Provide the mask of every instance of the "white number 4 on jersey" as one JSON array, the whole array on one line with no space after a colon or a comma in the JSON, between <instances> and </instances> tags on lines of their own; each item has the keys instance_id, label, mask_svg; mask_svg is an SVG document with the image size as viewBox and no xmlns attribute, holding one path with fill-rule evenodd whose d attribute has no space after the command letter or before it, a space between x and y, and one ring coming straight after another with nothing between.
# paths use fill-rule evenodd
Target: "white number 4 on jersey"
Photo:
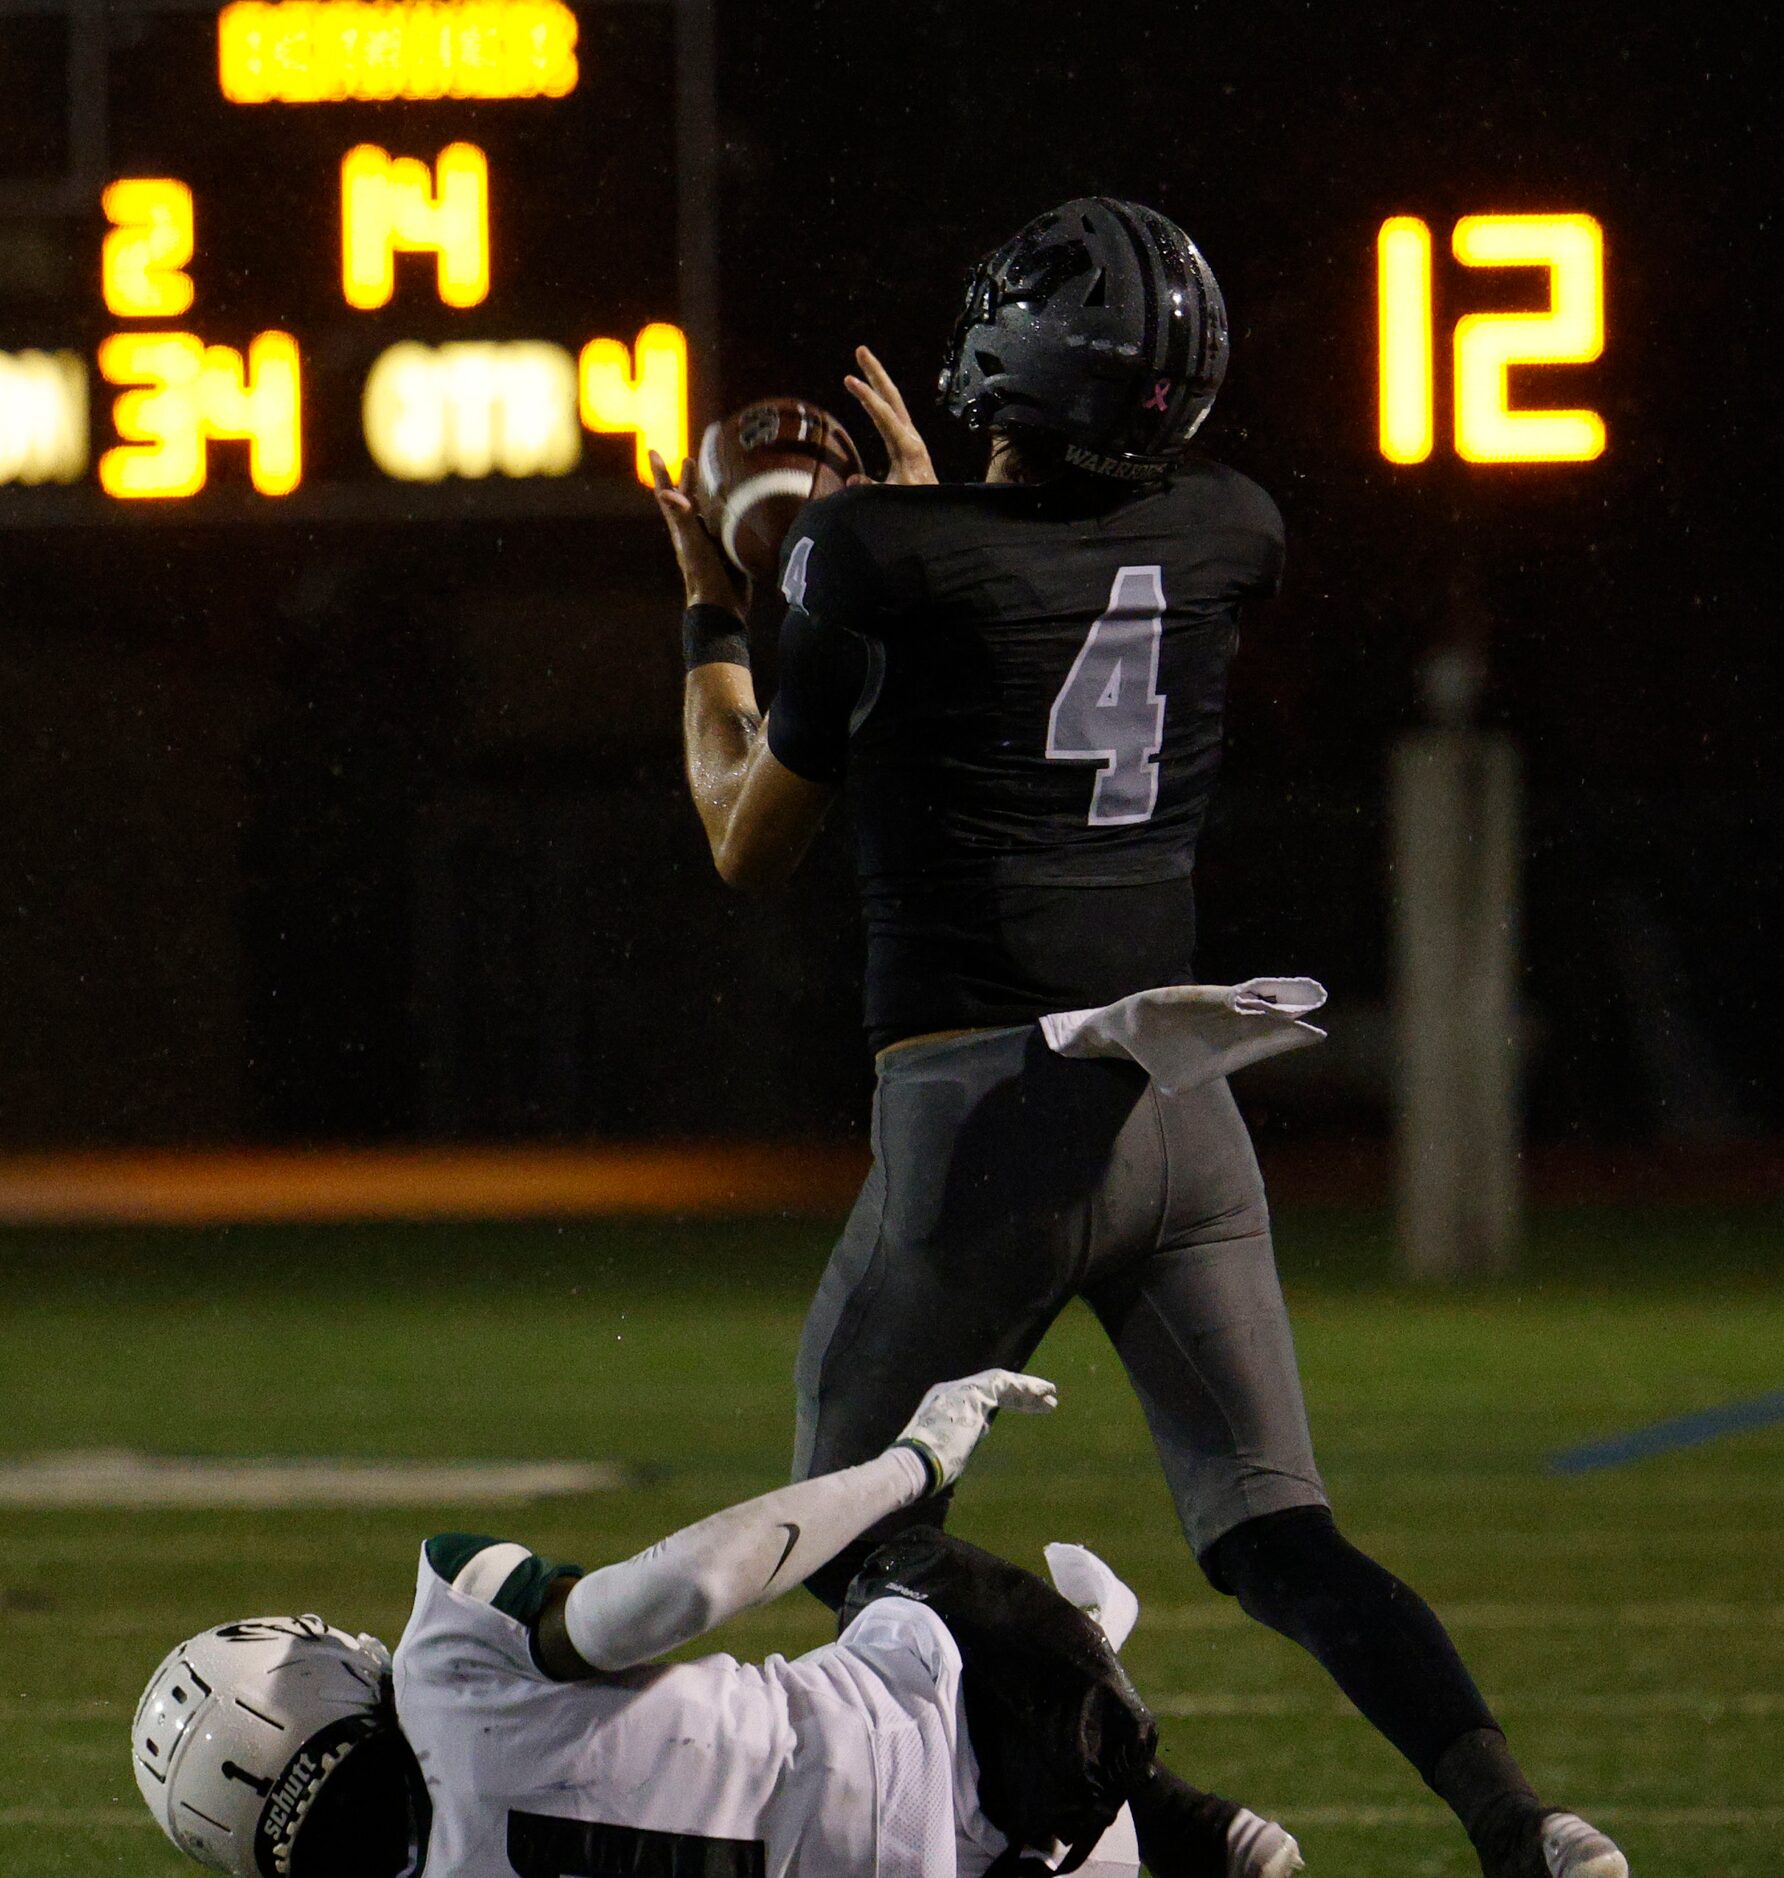
<instances>
[{"instance_id":1,"label":"white number 4 on jersey","mask_svg":"<svg viewBox=\"0 0 1784 1878\"><path fill-rule=\"evenodd\" d=\"M1160 565L1120 567L1112 584L1107 611L1094 622L1050 710L1045 756L1050 760L1102 763L1102 771L1095 779L1087 821L1090 826L1128 825L1147 821L1155 810L1166 701L1157 687L1164 601Z\"/></svg>"}]
</instances>

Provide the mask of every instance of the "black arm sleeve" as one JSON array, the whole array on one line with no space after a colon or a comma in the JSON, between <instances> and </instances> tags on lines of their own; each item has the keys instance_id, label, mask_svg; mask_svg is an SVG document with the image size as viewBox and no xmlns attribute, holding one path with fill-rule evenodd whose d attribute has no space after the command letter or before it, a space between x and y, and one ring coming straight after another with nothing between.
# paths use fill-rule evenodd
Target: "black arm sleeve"
<instances>
[{"instance_id":1,"label":"black arm sleeve","mask_svg":"<svg viewBox=\"0 0 1784 1878\"><path fill-rule=\"evenodd\" d=\"M782 590L790 605L779 638L779 682L766 722L769 750L782 765L808 781L835 784L843 775L850 732L873 683L877 648L871 637L880 618L881 602L877 569L846 520L847 495L806 506L789 531L783 557Z\"/></svg>"},{"instance_id":2,"label":"black arm sleeve","mask_svg":"<svg viewBox=\"0 0 1784 1878\"><path fill-rule=\"evenodd\" d=\"M1281 592L1286 554L1285 530L1281 513L1272 499L1259 489L1259 567L1253 593L1260 598L1273 598Z\"/></svg>"},{"instance_id":3,"label":"black arm sleeve","mask_svg":"<svg viewBox=\"0 0 1784 1878\"><path fill-rule=\"evenodd\" d=\"M799 607L790 608L782 624L779 643L779 682L766 723L770 751L783 766L809 781L834 784L842 779L851 724L868 682L871 661L867 642L860 635L822 625Z\"/></svg>"}]
</instances>

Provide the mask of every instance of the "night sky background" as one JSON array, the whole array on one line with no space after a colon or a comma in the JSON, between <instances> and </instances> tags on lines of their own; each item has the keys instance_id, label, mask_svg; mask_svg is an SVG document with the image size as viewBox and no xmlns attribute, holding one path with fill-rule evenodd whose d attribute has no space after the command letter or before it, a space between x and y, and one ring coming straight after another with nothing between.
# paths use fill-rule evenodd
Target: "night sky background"
<instances>
[{"instance_id":1,"label":"night sky background","mask_svg":"<svg viewBox=\"0 0 1784 1878\"><path fill-rule=\"evenodd\" d=\"M1286 592L1249 622L1235 679L1227 776L1202 856L1203 977L1307 970L1332 989L1333 1042L1260 1098L1303 1129L1379 1132L1388 1116L1386 765L1393 739L1423 721L1419 671L1433 651L1462 645L1486 661L1480 718L1518 740L1528 785L1525 947L1531 1130L1545 1140L1730 1140L1784 1130L1775 959L1784 821L1779 765L1777 111L1763 20L1739 37L1691 10L1018 4L1005 0L718 1L713 152L719 229L718 356L695 363L702 416L769 392L816 397L870 438L839 385L856 341L871 342L909 393L945 476L977 473L977 452L933 413L938 358L970 261L1056 199L1096 192L1140 198L1184 224L1210 257L1233 313L1233 367L1201 442L1275 494L1290 532ZM336 514L265 525L32 509L33 490L0 500L0 1145L838 1133L860 1128L869 1073L856 1010L859 945L840 830L784 902L739 903L715 882L680 782L673 566L642 491L629 514L527 512L523 488L498 516L448 495L405 520ZM360 367L331 288L330 165L362 134L418 150L481 134L491 147L499 285L478 331L571 341L675 313L669 15L635 1L580 8L590 63L579 100L523 105L285 111L276 134L216 100L205 15L149 23L115 63L112 172L193 178L218 336L286 320L344 385ZM1462 270L1445 257L1459 215L1580 209L1605 225L1607 349L1599 363L1519 373L1517 401L1599 409L1610 447L1586 466L1467 467L1447 449L1447 331L1463 312L1535 304L1541 273ZM1391 213L1423 216L1437 241L1438 451L1422 466L1388 466L1375 447L1374 235ZM97 343L98 214L71 223L0 214L0 348ZM0 19L11 130L0 181L56 168L60 120L43 105L55 31ZM355 487L352 398L315 419L316 476ZM474 329L409 292L408 333Z\"/></svg>"}]
</instances>

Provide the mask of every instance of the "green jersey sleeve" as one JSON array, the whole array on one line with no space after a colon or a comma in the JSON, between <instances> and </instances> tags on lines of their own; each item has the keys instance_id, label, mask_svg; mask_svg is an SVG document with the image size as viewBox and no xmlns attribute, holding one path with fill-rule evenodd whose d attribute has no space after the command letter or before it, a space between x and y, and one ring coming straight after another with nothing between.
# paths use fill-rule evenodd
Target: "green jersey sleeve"
<instances>
[{"instance_id":1,"label":"green jersey sleeve","mask_svg":"<svg viewBox=\"0 0 1784 1878\"><path fill-rule=\"evenodd\" d=\"M484 1603L530 1630L537 1624L551 1586L560 1578L582 1576L582 1567L541 1557L523 1546L482 1535L447 1533L429 1539L424 1550L430 1567L457 1592Z\"/></svg>"}]
</instances>

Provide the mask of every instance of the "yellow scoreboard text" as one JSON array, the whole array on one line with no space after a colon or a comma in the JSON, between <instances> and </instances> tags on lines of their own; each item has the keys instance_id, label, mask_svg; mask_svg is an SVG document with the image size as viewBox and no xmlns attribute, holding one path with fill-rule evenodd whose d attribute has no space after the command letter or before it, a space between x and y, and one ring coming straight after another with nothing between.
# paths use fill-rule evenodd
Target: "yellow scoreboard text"
<instances>
[{"instance_id":1,"label":"yellow scoreboard text","mask_svg":"<svg viewBox=\"0 0 1784 1878\"><path fill-rule=\"evenodd\" d=\"M0 352L0 484L16 482L27 485L77 481L86 471L88 456L88 382L85 361L73 351L24 350L16 353Z\"/></svg>"},{"instance_id":2,"label":"yellow scoreboard text","mask_svg":"<svg viewBox=\"0 0 1784 1878\"><path fill-rule=\"evenodd\" d=\"M583 423L597 433L631 433L635 435L635 474L640 482L651 486L650 452L656 451L676 475L688 453L687 346L684 333L674 325L655 321L641 330L632 356L620 341L597 338L584 347L579 361L580 407Z\"/></svg>"},{"instance_id":3,"label":"yellow scoreboard text","mask_svg":"<svg viewBox=\"0 0 1784 1878\"><path fill-rule=\"evenodd\" d=\"M561 98L574 90L579 76L576 15L560 0L233 0L218 17L218 73L223 96L241 104L404 100Z\"/></svg>"},{"instance_id":4,"label":"yellow scoreboard text","mask_svg":"<svg viewBox=\"0 0 1784 1878\"><path fill-rule=\"evenodd\" d=\"M367 451L384 475L403 481L567 475L582 462L582 431L633 436L633 473L648 487L653 450L677 473L688 449L687 341L679 328L659 321L644 328L634 346L598 337L577 355L546 341L398 342L378 355L364 382L361 416ZM213 442L246 442L251 484L266 497L288 495L302 482L304 377L297 340L283 331L257 334L243 353L184 331L136 330L108 336L98 350L100 376L116 388L111 419L119 441L98 459L99 485L110 496L128 500L184 498L205 488ZM88 370L77 353L0 354L0 484L78 481L87 468Z\"/></svg>"},{"instance_id":5,"label":"yellow scoreboard text","mask_svg":"<svg viewBox=\"0 0 1784 1878\"><path fill-rule=\"evenodd\" d=\"M392 344L373 363L360 397L364 438L375 465L392 478L432 482L448 476L564 476L582 460L582 430L634 436L633 473L648 487L653 450L678 469L688 452L688 343L679 326L652 321L628 344L608 337L591 340L576 359L560 345L531 341ZM252 485L266 496L288 495L301 482L304 378L296 339L284 332L259 333L244 354L182 330L114 333L99 348L100 375L120 389L111 411L119 443L101 455L98 478L105 492L123 499L179 498L204 487L212 442L246 441ZM350 149L341 165L342 288L347 303L365 311L386 306L394 296L397 253L431 253L439 299L453 308L480 304L490 287L487 160L476 145L454 143L432 165L365 143ZM102 248L102 287L107 309L121 318L165 320L192 307L195 210L188 186L171 178L125 178L108 185L101 201L111 225ZM72 480L86 468L86 374L76 355L25 353L0 363L0 481Z\"/></svg>"},{"instance_id":6,"label":"yellow scoreboard text","mask_svg":"<svg viewBox=\"0 0 1784 1878\"><path fill-rule=\"evenodd\" d=\"M361 416L368 450L380 469L397 480L435 482L450 474L477 479L498 472L509 477L560 476L574 470L581 458L576 361L565 348L545 342L454 342L436 348L408 341L391 346L375 362L365 382Z\"/></svg>"},{"instance_id":7,"label":"yellow scoreboard text","mask_svg":"<svg viewBox=\"0 0 1784 1878\"><path fill-rule=\"evenodd\" d=\"M99 465L100 484L111 495L129 498L168 498L195 494L207 480L207 445L214 440L247 441L252 485L265 496L287 495L301 480L301 374L296 340L282 332L256 334L245 354L182 332L131 332L109 336L99 347L99 370L110 383L127 387L114 403L114 424L122 442L102 455Z\"/></svg>"},{"instance_id":8,"label":"yellow scoreboard text","mask_svg":"<svg viewBox=\"0 0 1784 1878\"><path fill-rule=\"evenodd\" d=\"M484 151L469 143L456 142L443 148L433 170L417 158L395 157L374 144L355 145L341 162L342 290L349 305L371 310L388 304L394 293L394 257L397 252L434 253L439 298L447 305L462 308L479 304L489 293L488 170Z\"/></svg>"},{"instance_id":9,"label":"yellow scoreboard text","mask_svg":"<svg viewBox=\"0 0 1784 1878\"><path fill-rule=\"evenodd\" d=\"M1602 418L1592 409L1514 409L1509 400L1509 371L1515 366L1590 362L1603 351L1603 247L1601 225L1587 214L1484 214L1463 217L1454 227L1451 252L1465 267L1545 267L1550 278L1549 306L1543 311L1475 313L1458 320L1453 337L1453 442L1458 457L1476 463L1588 461L1602 454L1607 439ZM1409 465L1429 458L1435 443L1435 410L1431 232L1422 219L1398 215L1383 223L1377 240L1378 286L1379 444L1382 456Z\"/></svg>"},{"instance_id":10,"label":"yellow scoreboard text","mask_svg":"<svg viewBox=\"0 0 1784 1878\"><path fill-rule=\"evenodd\" d=\"M99 342L98 374L116 390L108 412L116 440L101 449L96 475L105 494L125 500L181 499L206 487L212 446L244 444L253 488L269 498L291 494L305 476L304 407L309 387L297 337L286 331L256 332L241 351L190 331L204 276L195 272L197 207L188 184L166 176L121 178L104 187L100 287L107 312L134 325ZM578 354L545 340L401 341L378 353L360 388L362 430L371 461L390 478L433 482L448 476L565 476L582 461L585 431L631 437L634 475L649 487L653 451L679 471L688 451L688 345L681 327L653 320L631 342L592 338ZM217 15L218 72L224 96L242 103L564 97L579 83L576 15L563 0L231 0ZM489 162L481 147L454 141L431 162L359 142L340 160L340 279L346 305L366 312L388 307L397 293L397 254L429 255L438 300L455 310L481 306L491 291ZM72 351L0 353L0 483L75 482L88 472L90 362Z\"/></svg>"},{"instance_id":11,"label":"yellow scoreboard text","mask_svg":"<svg viewBox=\"0 0 1784 1878\"><path fill-rule=\"evenodd\" d=\"M114 182L103 191L101 208L112 225L102 244L102 292L108 310L120 316L167 319L179 316L190 308L195 296L192 280L184 270L194 253L194 211L191 191L183 182L165 178L131 178Z\"/></svg>"}]
</instances>

